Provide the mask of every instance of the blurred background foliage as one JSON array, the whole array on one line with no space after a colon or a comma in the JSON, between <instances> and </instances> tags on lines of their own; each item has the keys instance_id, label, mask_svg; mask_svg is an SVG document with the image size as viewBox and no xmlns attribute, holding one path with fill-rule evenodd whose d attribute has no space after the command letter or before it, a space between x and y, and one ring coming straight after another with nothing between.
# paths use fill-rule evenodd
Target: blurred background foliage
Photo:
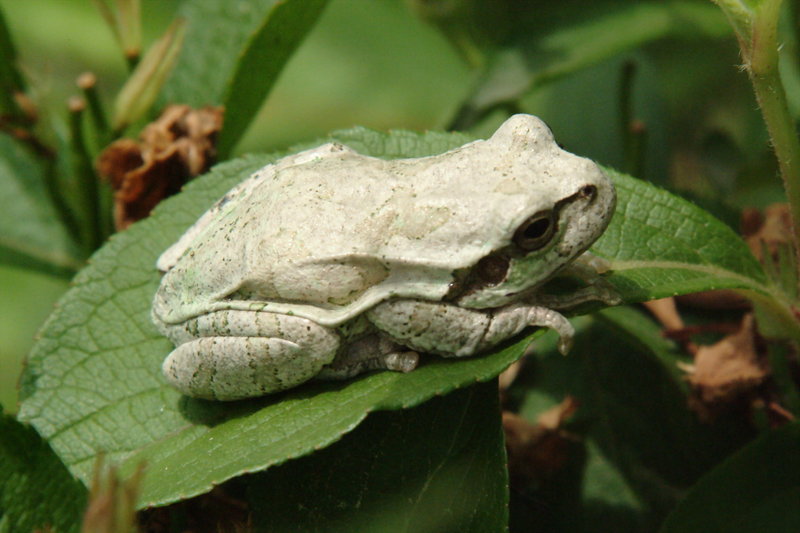
<instances>
[{"instance_id":1,"label":"blurred background foliage","mask_svg":"<svg viewBox=\"0 0 800 533\"><path fill-rule=\"evenodd\" d=\"M235 144L234 155L278 150L325 136L330 131L360 125L376 129L467 130L473 136L487 137L511 112L527 112L545 119L564 148L688 197L737 230L742 210L785 200L761 115L739 56L735 38L722 12L708 0L559 0L332 0L291 61L244 136ZM528 420L554 407L557 399L574 394L584 407L570 427L590 437L584 453L586 503L581 516L571 512L575 501L524 501L511 523L528 523L525 511L534 510L537 522L581 520L587 532L602 515L623 530L653 530L679 497L679 490L753 435L754 428L744 419L709 430L685 408L686 381L675 363L686 360L647 317L629 308L619 308L574 320L581 338L571 359L552 356L552 339L540 339L535 364L523 371L504 399ZM67 99L80 93L74 80L86 70L96 74L101 97L108 110L129 72L111 30L90 0L0 0L0 5L19 53L19 62L40 117L38 133L46 143L63 150L68 129ZM14 413L17 399L16 381L36 330L68 286L67 275L55 276L0 265L0 405ZM797 35L797 1L785 1L781 32L781 70L795 121L800 115L800 70ZM175 0L142 0L145 50L169 27L182 2ZM231 1L231 9L246 8L247 0ZM140 122L124 133L135 138ZM608 353L599 366L592 354ZM566 481L581 483L578 471ZM103 147L91 146L92 156ZM577 493L566 489L552 494Z\"/></svg>"},{"instance_id":2,"label":"blurred background foliage","mask_svg":"<svg viewBox=\"0 0 800 533\"><path fill-rule=\"evenodd\" d=\"M459 2L332 0L319 22L289 64L252 126L237 146L236 153L269 151L321 136L334 129L362 125L380 129L470 129L485 136L512 110L541 115L566 149L678 191L735 225L739 208L762 207L783 197L761 119L746 76L739 70L736 42L722 14L708 1L669 2L680 9L668 16L657 7L658 2L640 2L642 12L619 15L614 8L631 2L533 2L517 14L511 2L505 11L460 13ZM110 102L126 77L125 63L110 30L91 2L55 0L28 2L0 0L20 56L20 62L42 114L55 131L66 128L65 101L76 93L75 77L88 70L98 75L100 94ZM13 412L16 401L16 380L35 331L67 285L65 281L9 267L0 267L0 403ZM178 6L177 0L143 1L144 43L150 43L166 29ZM794 34L794 2L789 2L783 71L795 116L800 108ZM536 27L558 23L559 17L583 17L586 21L576 35L551 35L551 42L536 42ZM558 39L587 39L592 48L559 47ZM629 41L613 40L616 33Z\"/></svg>"}]
</instances>

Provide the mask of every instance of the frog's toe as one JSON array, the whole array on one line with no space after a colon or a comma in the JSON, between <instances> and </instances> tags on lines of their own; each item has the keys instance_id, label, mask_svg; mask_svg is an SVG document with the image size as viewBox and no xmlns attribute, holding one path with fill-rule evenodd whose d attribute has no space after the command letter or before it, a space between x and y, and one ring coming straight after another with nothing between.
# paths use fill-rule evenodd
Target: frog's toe
<instances>
[{"instance_id":1,"label":"frog's toe","mask_svg":"<svg viewBox=\"0 0 800 533\"><path fill-rule=\"evenodd\" d=\"M407 351L403 352L394 352L389 354L384 357L384 364L386 369L405 373L413 371L417 366L419 362L419 353L412 351Z\"/></svg>"}]
</instances>

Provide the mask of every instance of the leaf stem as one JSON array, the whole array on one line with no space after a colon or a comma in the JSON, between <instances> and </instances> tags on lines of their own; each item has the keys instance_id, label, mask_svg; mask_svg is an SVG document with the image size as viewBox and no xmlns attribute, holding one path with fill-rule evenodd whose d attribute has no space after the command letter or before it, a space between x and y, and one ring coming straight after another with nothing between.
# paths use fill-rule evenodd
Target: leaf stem
<instances>
[{"instance_id":1,"label":"leaf stem","mask_svg":"<svg viewBox=\"0 0 800 533\"><path fill-rule=\"evenodd\" d=\"M79 198L80 206L79 212L83 214L84 228L82 243L88 254L99 248L104 239L100 214L99 189L99 183L92 166L91 159L86 148L82 121L86 104L81 98L73 98L69 104L70 146L72 153L72 167L80 192Z\"/></svg>"},{"instance_id":2,"label":"leaf stem","mask_svg":"<svg viewBox=\"0 0 800 533\"><path fill-rule=\"evenodd\" d=\"M111 136L109 122L107 116L100 101L99 95L96 87L97 79L93 73L89 72L85 72L79 76L76 82L77 86L82 90L84 98L88 105L89 113L95 128L99 144L105 144Z\"/></svg>"},{"instance_id":3,"label":"leaf stem","mask_svg":"<svg viewBox=\"0 0 800 533\"><path fill-rule=\"evenodd\" d=\"M749 76L769 134L778 163L792 218L794 249L799 254L798 240L800 236L800 143L788 106L787 98L778 67L779 51L777 32L782 0L763 0L753 7L748 3L738 0L714 0L726 14L737 35L745 68Z\"/></svg>"},{"instance_id":4,"label":"leaf stem","mask_svg":"<svg viewBox=\"0 0 800 533\"><path fill-rule=\"evenodd\" d=\"M769 0L763 3L754 19L752 35L752 49L746 66L775 151L792 216L795 245L800 235L800 147L794 123L790 115L786 95L778 68L777 24L779 7L782 0Z\"/></svg>"}]
</instances>

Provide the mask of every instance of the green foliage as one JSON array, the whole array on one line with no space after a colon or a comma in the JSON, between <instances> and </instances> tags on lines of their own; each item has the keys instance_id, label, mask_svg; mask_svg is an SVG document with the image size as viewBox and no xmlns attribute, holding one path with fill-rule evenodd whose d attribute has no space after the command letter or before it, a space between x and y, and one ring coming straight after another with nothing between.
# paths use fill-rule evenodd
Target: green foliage
<instances>
[{"instance_id":1,"label":"green foliage","mask_svg":"<svg viewBox=\"0 0 800 533\"><path fill-rule=\"evenodd\" d=\"M35 425L75 474L87 481L96 453L106 451L130 471L142 460L150 466L140 496L142 505L164 504L209 490L212 486L244 472L258 471L330 444L355 427L371 411L415 406L427 399L494 376L522 355L527 341L485 357L455 361L437 361L408 374L380 372L340 384L313 384L282 395L230 405L188 400L167 386L160 373L160 363L170 350L169 342L158 334L149 318L151 301L160 277L153 267L157 256L221 195L245 176L278 157L263 156L231 161L189 184L181 195L163 202L151 217L112 239L74 280L74 285L45 326L23 377L21 418ZM618 259L630 263L611 279L626 300L645 299L679 291L682 280L693 290L700 286L693 270L716 272L715 282L729 286L756 286L764 276L733 232L696 207L646 183L617 174L611 175L619 186L619 204L633 206L646 199L648 237L635 210L622 209L597 247L613 263ZM395 133L385 134L362 129L332 135L332 140L346 141L368 155L418 157L463 144L463 135ZM686 228L672 237L676 255L667 263L661 261L659 238L680 223ZM708 254L693 252L711 242L713 246ZM207 457L222 445L229 453ZM645 235L645 243L621 236Z\"/></svg>"},{"instance_id":2,"label":"green foliage","mask_svg":"<svg viewBox=\"0 0 800 533\"><path fill-rule=\"evenodd\" d=\"M730 228L689 202L610 170L620 199L612 224L593 248L597 254L612 260L613 273L609 278L625 296L626 301L642 301L704 290L729 288L746 289L767 293L766 278L761 267L747 247Z\"/></svg>"},{"instance_id":3,"label":"green foliage","mask_svg":"<svg viewBox=\"0 0 800 533\"><path fill-rule=\"evenodd\" d=\"M145 464L138 504L179 523L191 504L219 491L239 497L257 530L354 531L555 531L795 531L798 527L797 423L770 430L765 418L799 416L796 375L798 328L794 264L785 253L765 270L725 220L736 220L740 208L782 198L780 184L763 178L781 170L788 190L798 186L790 163L796 133L785 100L765 100L762 89L781 85L777 67L763 77L758 69L776 65L778 36L793 73L798 40L790 23L776 35L778 1L717 2L722 9L704 0L561 2L406 1L430 26L408 19L404 24L426 39L448 41L455 51L418 59L426 68L387 106L392 124L402 123L413 103L429 99L422 87L458 86L440 117L423 110L411 122L433 130L458 129L460 133L381 132L362 127L311 136L289 151L250 141L268 154L229 158L266 98L269 121L280 115L280 91L271 93L296 51L317 94L295 85L283 90L310 105L293 123L327 124L313 106L340 109L338 95L320 105L334 75L347 80L356 105L369 109L379 100L368 57L385 64L384 41L358 40L359 4L348 0L251 0L182 0L173 19L185 21L185 36L160 52L158 43L139 51L140 28L146 45L165 33L140 25L138 1L101 9L124 46L129 70L157 72L140 83L134 73L116 94L135 97L137 112L153 118L166 103L225 106L225 125L218 138L219 165L158 206L152 216L110 239L83 265L108 232L107 193L96 182L92 159L115 136L96 93L85 92L93 113L91 126L81 111L37 118L25 104L38 80L18 64L26 57L26 40L11 34L0 11L0 110L0 264L63 278L79 273L42 330L22 372L18 421L4 414L0 426L0 531L26 531L49 523L59 531L76 531L97 456L102 454L130 478ZM607 168L620 196L612 224L591 251L611 264L607 278L626 304L711 289L732 289L754 301L762 333L791 342L770 343L769 362L774 376L760 386L772 403L701 420L688 406L693 393L680 367L693 359L649 317L633 307L619 307L572 318L577 331L573 352L566 358L555 353L555 335L531 332L481 357L454 361L431 357L411 374L376 372L343 382L313 382L284 393L247 401L224 403L187 399L166 385L159 368L171 345L150 323L150 305L159 280L154 260L221 195L248 174L282 156L332 139L382 159L436 154L488 134L510 111L542 115L569 149L688 194L708 211L665 189ZM524 354L531 341L535 347L502 403L532 423L569 396L580 406L572 417L548 434L558 446L531 479L507 471L495 377ZM768 127L755 112L747 79L731 67L737 55L735 33ZM390 20L405 12L399 3L375 3L368 8ZM705 311L700 323L740 319ZM335 44L314 42L320 35L336 36ZM306 36L317 57L304 56ZM22 5L0 1L9 13ZM464 77L441 77L460 70Z\"/></svg>"},{"instance_id":4,"label":"green foliage","mask_svg":"<svg viewBox=\"0 0 800 533\"><path fill-rule=\"evenodd\" d=\"M464 127L497 107L512 104L537 87L634 48L667 36L693 39L718 36L729 31L718 11L710 4L680 0L674 1L646 1L630 2L604 1L585 2L570 0L565 2L547 3L536 9L525 12L521 18L514 21L511 33L499 49L489 55L480 80L462 107L455 123L457 127Z\"/></svg>"},{"instance_id":5,"label":"green foliage","mask_svg":"<svg viewBox=\"0 0 800 533\"><path fill-rule=\"evenodd\" d=\"M14 98L15 93L20 92L24 90L24 82L21 75L18 70L17 65L18 55L5 20L1 12L0 15L0 108L3 114L12 116L20 112L18 105Z\"/></svg>"},{"instance_id":6,"label":"green foliage","mask_svg":"<svg viewBox=\"0 0 800 533\"><path fill-rule=\"evenodd\" d=\"M187 103L194 106L221 105L225 107L225 126L219 142L220 155L227 156L247 127L289 58L316 21L328 0L291 0L284 2L273 0L258 0L243 4L241 9L230 9L229 3L216 0L201 0L184 3L179 14L188 20L189 28L184 51L175 70L164 91L164 101Z\"/></svg>"},{"instance_id":7,"label":"green foliage","mask_svg":"<svg viewBox=\"0 0 800 533\"><path fill-rule=\"evenodd\" d=\"M546 337L535 343L537 356L529 358L523 372L509 392L520 413L530 418L557 404L569 394L582 406L567 428L575 435L579 435L584 459L582 464L577 460L582 454L573 452L579 471L570 473L579 480L553 482L525 494L528 500L544 499L547 503L537 517L545 531L653 531L700 475L751 436L746 424L733 417L724 417L713 424L702 424L686 407L686 383L678 374L677 366L685 357L674 343L663 338L659 326L638 310L623 307L607 309L576 322L577 330L575 356L561 357Z\"/></svg>"},{"instance_id":8,"label":"green foliage","mask_svg":"<svg viewBox=\"0 0 800 533\"><path fill-rule=\"evenodd\" d=\"M792 531L800 528L800 508L796 503L800 497L800 454L800 425L795 422L775 431L766 433L731 456L697 483L665 523L661 533L693 531L711 531L746 532L759 530L780 531ZM716 509L712 514L707 509Z\"/></svg>"},{"instance_id":9,"label":"green foliage","mask_svg":"<svg viewBox=\"0 0 800 533\"><path fill-rule=\"evenodd\" d=\"M284 2L277 3L263 23L251 38L236 66L236 71L229 81L224 99L221 103L225 106L225 126L220 139L218 149L221 156L229 156L233 148L248 126L277 79L285 64L316 21L328 0L292 0Z\"/></svg>"},{"instance_id":10,"label":"green foliage","mask_svg":"<svg viewBox=\"0 0 800 533\"><path fill-rule=\"evenodd\" d=\"M60 276L70 277L82 265L82 255L71 239L68 232L48 200L47 191L44 185L46 166L7 137L1 136L0 142L0 210L4 214L0 219L0 259L3 263L33 269Z\"/></svg>"},{"instance_id":11,"label":"green foliage","mask_svg":"<svg viewBox=\"0 0 800 533\"><path fill-rule=\"evenodd\" d=\"M59 459L33 429L21 424L8 415L0 413L0 532L7 533L32 531L49 526L54 530L65 533L79 531L80 523L87 497L87 490L71 476Z\"/></svg>"},{"instance_id":12,"label":"green foliage","mask_svg":"<svg viewBox=\"0 0 800 533\"><path fill-rule=\"evenodd\" d=\"M256 526L269 531L370 531L380 524L380 531L468 532L503 531L506 523L507 475L502 433L497 414L497 386L493 383L485 383L434 399L416 408L400 411L376 413L340 441L317 453L249 478L250 499L262 502L254 517ZM295 504L299 501L307 502L302 508Z\"/></svg>"}]
</instances>

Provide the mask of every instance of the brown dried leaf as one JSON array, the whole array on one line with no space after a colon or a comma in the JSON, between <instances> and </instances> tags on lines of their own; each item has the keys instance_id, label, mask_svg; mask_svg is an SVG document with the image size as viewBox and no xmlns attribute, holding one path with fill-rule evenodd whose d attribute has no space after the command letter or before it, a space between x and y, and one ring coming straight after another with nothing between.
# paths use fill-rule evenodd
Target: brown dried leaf
<instances>
[{"instance_id":1,"label":"brown dried leaf","mask_svg":"<svg viewBox=\"0 0 800 533\"><path fill-rule=\"evenodd\" d=\"M785 203L776 203L767 207L763 214L754 209L748 209L743 212L741 218L741 231L752 252L760 261L764 261L763 252L763 244L765 244L770 253L776 260L779 247L791 243L792 226L789 205Z\"/></svg>"},{"instance_id":2,"label":"brown dried leaf","mask_svg":"<svg viewBox=\"0 0 800 533\"><path fill-rule=\"evenodd\" d=\"M126 174L133 171L144 164L139 145L136 141L129 139L121 139L114 142L105 149L100 155L96 165L99 173L105 178L109 180L113 189L117 190L123 187Z\"/></svg>"},{"instance_id":3,"label":"brown dried leaf","mask_svg":"<svg viewBox=\"0 0 800 533\"><path fill-rule=\"evenodd\" d=\"M658 321L668 330L675 330L684 328L684 323L677 310L674 298L670 297L644 302L643 304Z\"/></svg>"},{"instance_id":4,"label":"brown dried leaf","mask_svg":"<svg viewBox=\"0 0 800 533\"><path fill-rule=\"evenodd\" d=\"M552 477L561 470L570 457L569 448L576 439L562 428L564 421L574 414L578 407L578 403L573 397L567 396L562 403L542 413L539 417L535 426L520 416L510 412L503 412L503 426L505 434L510 474L515 477L530 480L543 481Z\"/></svg>"},{"instance_id":5,"label":"brown dried leaf","mask_svg":"<svg viewBox=\"0 0 800 533\"><path fill-rule=\"evenodd\" d=\"M519 373L524 363L523 364L524 359L519 359L513 363L504 371L498 376L499 384L499 390L503 393L512 385Z\"/></svg>"},{"instance_id":6,"label":"brown dried leaf","mask_svg":"<svg viewBox=\"0 0 800 533\"><path fill-rule=\"evenodd\" d=\"M724 406L755 392L771 373L766 358L759 354L757 336L753 315L749 314L744 317L740 330L724 338L715 344L701 347L697 351L693 365L686 365L687 378L693 389L693 397L689 403L702 417L707 418Z\"/></svg>"},{"instance_id":7,"label":"brown dried leaf","mask_svg":"<svg viewBox=\"0 0 800 533\"><path fill-rule=\"evenodd\" d=\"M166 108L158 119L144 128L138 142L128 139L116 140L100 154L97 164L99 174L109 180L115 192L115 226L122 230L132 223L149 215L150 211L163 199L178 192L188 180L208 170L215 160L217 131L222 127L222 108L207 107L195 110L185 105L174 105Z\"/></svg>"},{"instance_id":8,"label":"brown dried leaf","mask_svg":"<svg viewBox=\"0 0 800 533\"><path fill-rule=\"evenodd\" d=\"M701 309L722 310L748 310L751 306L749 300L740 294L732 290L713 290L676 296L676 300L682 305Z\"/></svg>"},{"instance_id":9,"label":"brown dried leaf","mask_svg":"<svg viewBox=\"0 0 800 533\"><path fill-rule=\"evenodd\" d=\"M691 342L690 337L683 334L686 330L685 324L677 309L675 298L669 297L642 303L663 326L663 336L680 342L684 350L689 353L694 353L697 348L695 344Z\"/></svg>"},{"instance_id":10,"label":"brown dried leaf","mask_svg":"<svg viewBox=\"0 0 800 533\"><path fill-rule=\"evenodd\" d=\"M95 465L88 505L84 514L81 533L109 533L132 530L135 522L136 510L136 503L144 471L144 466L140 465L129 479L123 481L119 476L116 466L106 466L103 455L98 455Z\"/></svg>"}]
</instances>

